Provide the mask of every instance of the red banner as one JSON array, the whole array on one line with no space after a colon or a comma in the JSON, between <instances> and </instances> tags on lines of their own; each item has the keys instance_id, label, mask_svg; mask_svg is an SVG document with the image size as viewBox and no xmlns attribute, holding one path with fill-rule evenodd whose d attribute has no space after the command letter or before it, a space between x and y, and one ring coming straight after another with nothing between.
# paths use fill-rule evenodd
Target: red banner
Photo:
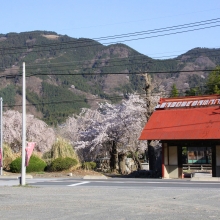
<instances>
[{"instance_id":1,"label":"red banner","mask_svg":"<svg viewBox=\"0 0 220 220\"><path fill-rule=\"evenodd\" d=\"M31 156L36 143L34 142L28 142L28 146L25 148L26 154L25 162L25 166L28 166L29 162Z\"/></svg>"},{"instance_id":2,"label":"red banner","mask_svg":"<svg viewBox=\"0 0 220 220\"><path fill-rule=\"evenodd\" d=\"M2 149L0 147L0 167L2 167L2 159L3 161L2 154Z\"/></svg>"}]
</instances>

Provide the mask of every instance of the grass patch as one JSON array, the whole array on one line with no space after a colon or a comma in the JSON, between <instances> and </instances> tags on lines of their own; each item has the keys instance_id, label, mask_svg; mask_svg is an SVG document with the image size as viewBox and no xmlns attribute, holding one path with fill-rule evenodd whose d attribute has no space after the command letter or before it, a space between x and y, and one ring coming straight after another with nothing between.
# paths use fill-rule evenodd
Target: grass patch
<instances>
[{"instance_id":1,"label":"grass patch","mask_svg":"<svg viewBox=\"0 0 220 220\"><path fill-rule=\"evenodd\" d=\"M49 165L53 162L52 161L58 158L67 158L65 157L71 158L77 161L77 166L81 166L79 158L77 154L73 148L73 147L69 142L62 138L58 138L56 142L53 145L50 151L44 153L42 158L45 160L48 165Z\"/></svg>"}]
</instances>

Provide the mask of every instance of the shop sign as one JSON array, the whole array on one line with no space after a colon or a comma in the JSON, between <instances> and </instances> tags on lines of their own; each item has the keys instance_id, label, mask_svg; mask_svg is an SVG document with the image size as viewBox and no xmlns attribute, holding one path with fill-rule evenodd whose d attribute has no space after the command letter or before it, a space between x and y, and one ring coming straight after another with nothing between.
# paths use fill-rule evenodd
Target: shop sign
<instances>
[{"instance_id":1,"label":"shop sign","mask_svg":"<svg viewBox=\"0 0 220 220\"><path fill-rule=\"evenodd\" d=\"M158 104L156 107L156 109L171 108L173 108L190 107L203 106L218 105L220 104L220 99L211 99L207 100L201 100L185 101L169 102L165 102L161 104Z\"/></svg>"}]
</instances>

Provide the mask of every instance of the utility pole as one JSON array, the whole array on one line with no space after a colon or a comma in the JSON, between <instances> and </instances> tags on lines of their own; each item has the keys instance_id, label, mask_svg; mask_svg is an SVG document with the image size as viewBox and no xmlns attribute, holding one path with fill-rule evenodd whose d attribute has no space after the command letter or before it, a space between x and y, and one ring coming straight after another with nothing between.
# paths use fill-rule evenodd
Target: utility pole
<instances>
[{"instance_id":1,"label":"utility pole","mask_svg":"<svg viewBox=\"0 0 220 220\"><path fill-rule=\"evenodd\" d=\"M26 177L26 173L25 158L26 139L26 85L25 66L25 62L23 62L23 73L22 88L23 86L22 95L22 159L21 172L22 170L21 176L21 180L20 184L23 185L27 184L26 183L25 181Z\"/></svg>"},{"instance_id":2,"label":"utility pole","mask_svg":"<svg viewBox=\"0 0 220 220\"><path fill-rule=\"evenodd\" d=\"M0 116L1 120L0 131L1 129L0 134L1 141L0 139L1 156L2 157L1 159L1 164L0 175L3 175L3 129L2 131L3 127L3 99L1 96L0 101L0 112L1 110Z\"/></svg>"}]
</instances>

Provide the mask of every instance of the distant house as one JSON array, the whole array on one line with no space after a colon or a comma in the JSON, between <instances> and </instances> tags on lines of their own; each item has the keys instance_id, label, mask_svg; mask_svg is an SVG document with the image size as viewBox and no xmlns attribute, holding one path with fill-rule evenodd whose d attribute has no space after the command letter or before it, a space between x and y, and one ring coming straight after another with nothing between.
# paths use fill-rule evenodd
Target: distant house
<instances>
[{"instance_id":1,"label":"distant house","mask_svg":"<svg viewBox=\"0 0 220 220\"><path fill-rule=\"evenodd\" d=\"M208 96L199 96L170 98L161 98L159 103L149 120L146 124L140 136L140 140L161 140L162 144L162 178L182 178L183 168L184 164L193 165L202 165L206 166L210 165L213 177L220 177L220 95L210 95Z\"/></svg>"}]
</instances>

